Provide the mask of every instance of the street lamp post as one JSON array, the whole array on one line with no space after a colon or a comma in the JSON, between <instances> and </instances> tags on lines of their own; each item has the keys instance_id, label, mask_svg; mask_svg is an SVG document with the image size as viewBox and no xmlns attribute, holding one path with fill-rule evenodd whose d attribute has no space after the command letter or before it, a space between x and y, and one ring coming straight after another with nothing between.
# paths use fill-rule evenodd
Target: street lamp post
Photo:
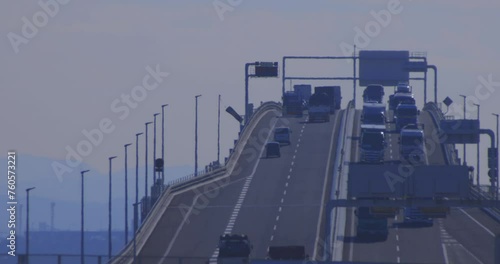
<instances>
[{"instance_id":1,"label":"street lamp post","mask_svg":"<svg viewBox=\"0 0 500 264\"><path fill-rule=\"evenodd\" d=\"M145 125L145 204L142 205L146 208L146 211L149 207L149 205L147 201L148 197L148 125L149 125L153 122L146 122Z\"/></svg>"},{"instance_id":2,"label":"street lamp post","mask_svg":"<svg viewBox=\"0 0 500 264\"><path fill-rule=\"evenodd\" d=\"M464 108L463 114L463 118L465 121L466 117L466 97L465 95L461 95L459 96L463 97L464 105L463 110ZM467 165L466 158L466 145L464 142L463 147L463 154L464 158L463 165Z\"/></svg>"},{"instance_id":3,"label":"street lamp post","mask_svg":"<svg viewBox=\"0 0 500 264\"><path fill-rule=\"evenodd\" d=\"M493 113L492 113L496 118L496 143L497 155L497 159L498 161L498 157L499 139L499 114ZM500 182L499 181L499 176L498 172L499 168L497 166L496 171L496 187L495 191L497 201L498 199L498 191Z\"/></svg>"},{"instance_id":4,"label":"street lamp post","mask_svg":"<svg viewBox=\"0 0 500 264\"><path fill-rule=\"evenodd\" d=\"M27 205L27 210L26 215L27 213L26 226L26 263L28 264L29 262L29 205L30 207L29 198L29 192L34 189L35 189L35 187L31 187L31 188L26 189Z\"/></svg>"},{"instance_id":5,"label":"street lamp post","mask_svg":"<svg viewBox=\"0 0 500 264\"><path fill-rule=\"evenodd\" d=\"M220 164L220 108L221 96L219 93L218 102L218 122L217 139L217 163Z\"/></svg>"},{"instance_id":6,"label":"street lamp post","mask_svg":"<svg viewBox=\"0 0 500 264\"><path fill-rule=\"evenodd\" d=\"M477 160L476 177L477 187L479 188L480 183L479 179L480 175L480 145L478 141L477 143ZM479 123L480 115L480 106L481 105L473 103L477 108L477 117Z\"/></svg>"},{"instance_id":7,"label":"street lamp post","mask_svg":"<svg viewBox=\"0 0 500 264\"><path fill-rule=\"evenodd\" d=\"M90 171L88 170L83 170L85 171L81 171L81 243L80 247L81 253L81 264L83 264L85 263L84 258L84 174Z\"/></svg>"},{"instance_id":8,"label":"street lamp post","mask_svg":"<svg viewBox=\"0 0 500 264\"><path fill-rule=\"evenodd\" d=\"M195 167L194 176L197 176L198 168L198 98L201 97L201 94L195 96Z\"/></svg>"},{"instance_id":9,"label":"street lamp post","mask_svg":"<svg viewBox=\"0 0 500 264\"><path fill-rule=\"evenodd\" d=\"M138 137L144 133L137 133L136 136L136 168L135 187L135 203L138 204L138 198L139 182L138 169L139 165L138 148L139 144L138 143ZM136 219L137 220L134 216L134 237L135 235L135 230L137 230L138 221L137 223Z\"/></svg>"},{"instance_id":10,"label":"street lamp post","mask_svg":"<svg viewBox=\"0 0 500 264\"><path fill-rule=\"evenodd\" d=\"M108 206L108 260L111 260L112 248L112 212L112 164L112 160L117 157L116 156L108 157L109 161L109 185Z\"/></svg>"},{"instance_id":11,"label":"street lamp post","mask_svg":"<svg viewBox=\"0 0 500 264\"><path fill-rule=\"evenodd\" d=\"M128 241L128 164L127 166L128 158L127 147L131 145L131 143L129 143L124 145L125 151L124 161L125 177L125 224L125 245L127 245Z\"/></svg>"},{"instance_id":12,"label":"street lamp post","mask_svg":"<svg viewBox=\"0 0 500 264\"><path fill-rule=\"evenodd\" d=\"M156 117L161 113L155 113L154 116L154 130L153 137L154 135L153 152L153 164L156 160L156 133L157 129L156 126L157 122L156 121ZM156 185L156 172L154 169L153 174L153 185Z\"/></svg>"},{"instance_id":13,"label":"street lamp post","mask_svg":"<svg viewBox=\"0 0 500 264\"><path fill-rule=\"evenodd\" d=\"M162 154L162 159L165 165L165 156L164 145L165 123L165 119L164 108L169 105L167 104L165 104L161 106L162 108L162 150L161 148ZM161 181L163 186L164 182L164 167L166 166L163 166L162 171L162 179Z\"/></svg>"}]
</instances>

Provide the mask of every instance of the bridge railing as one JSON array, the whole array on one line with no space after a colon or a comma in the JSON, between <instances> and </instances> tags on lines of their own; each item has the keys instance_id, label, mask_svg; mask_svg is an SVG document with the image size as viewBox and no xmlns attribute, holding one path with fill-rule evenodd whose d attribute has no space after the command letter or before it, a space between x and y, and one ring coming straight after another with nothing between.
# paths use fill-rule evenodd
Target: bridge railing
<instances>
[{"instance_id":1,"label":"bridge railing","mask_svg":"<svg viewBox=\"0 0 500 264\"><path fill-rule=\"evenodd\" d=\"M265 102L256 109L250 118L248 123L240 133L237 141L235 142L234 151L231 152L225 165L214 170L208 171L202 170L197 175L191 174L172 181L168 182L162 193L150 210L142 224L137 231L137 252L140 252L145 241L152 231L151 229L145 229L145 226L155 226L170 202L172 194L176 192L191 186L220 177L232 171L238 158L242 151L244 146L250 135L260 119L258 117L267 111L275 109L277 110L281 109L281 104L274 102ZM133 256L131 241L122 250L118 256L112 259L112 263L128 263L131 256Z\"/></svg>"},{"instance_id":2,"label":"bridge railing","mask_svg":"<svg viewBox=\"0 0 500 264\"><path fill-rule=\"evenodd\" d=\"M443 113L439 107L433 102L429 102L424 105L424 106L423 110L428 111L430 114L436 128L439 128L439 124L441 120L448 119ZM456 165L460 164L460 160L458 156L457 152L453 144L442 144L443 148L443 152L446 157L445 157L448 165Z\"/></svg>"},{"instance_id":3,"label":"bridge railing","mask_svg":"<svg viewBox=\"0 0 500 264\"><path fill-rule=\"evenodd\" d=\"M445 116L438 106L431 101L424 106L424 110L426 110L431 114L433 121L437 128L439 127L439 121L447 119L445 120L453 119L453 116ZM480 200L492 200L496 198L491 194L493 193L490 186L483 185L485 186L472 186L471 191L471 195L473 199ZM444 152L446 156L447 161L449 165L456 165L461 164L457 154L456 150L452 144L443 144ZM480 208L498 222L500 222L500 208Z\"/></svg>"}]
</instances>

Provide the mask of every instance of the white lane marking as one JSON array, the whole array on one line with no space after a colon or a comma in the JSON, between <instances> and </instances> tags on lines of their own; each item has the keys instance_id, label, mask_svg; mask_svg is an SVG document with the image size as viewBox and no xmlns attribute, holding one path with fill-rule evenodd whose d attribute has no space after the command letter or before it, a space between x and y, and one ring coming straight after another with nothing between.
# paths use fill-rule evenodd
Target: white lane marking
<instances>
[{"instance_id":1,"label":"white lane marking","mask_svg":"<svg viewBox=\"0 0 500 264\"><path fill-rule=\"evenodd\" d=\"M276 221L279 221L279 214L276 218Z\"/></svg>"},{"instance_id":2,"label":"white lane marking","mask_svg":"<svg viewBox=\"0 0 500 264\"><path fill-rule=\"evenodd\" d=\"M396 249L399 253L400 250L399 245L397 245L396 248Z\"/></svg>"},{"instance_id":3,"label":"white lane marking","mask_svg":"<svg viewBox=\"0 0 500 264\"><path fill-rule=\"evenodd\" d=\"M400 235L396 234L396 240L399 241L399 236Z\"/></svg>"},{"instance_id":4,"label":"white lane marking","mask_svg":"<svg viewBox=\"0 0 500 264\"><path fill-rule=\"evenodd\" d=\"M282 198L281 201L281 203L284 203L284 198Z\"/></svg>"},{"instance_id":5,"label":"white lane marking","mask_svg":"<svg viewBox=\"0 0 500 264\"><path fill-rule=\"evenodd\" d=\"M274 225L273 230L275 231L277 227L278 226Z\"/></svg>"},{"instance_id":6,"label":"white lane marking","mask_svg":"<svg viewBox=\"0 0 500 264\"><path fill-rule=\"evenodd\" d=\"M442 243L442 247L443 251L445 264L449 264L448 255L445 244Z\"/></svg>"},{"instance_id":7,"label":"white lane marking","mask_svg":"<svg viewBox=\"0 0 500 264\"><path fill-rule=\"evenodd\" d=\"M272 235L270 239L270 241L273 241L274 237L274 235Z\"/></svg>"},{"instance_id":8,"label":"white lane marking","mask_svg":"<svg viewBox=\"0 0 500 264\"><path fill-rule=\"evenodd\" d=\"M288 182L286 182L285 187L286 189L288 186Z\"/></svg>"},{"instance_id":9,"label":"white lane marking","mask_svg":"<svg viewBox=\"0 0 500 264\"><path fill-rule=\"evenodd\" d=\"M286 195L286 190L284 190L283 195Z\"/></svg>"},{"instance_id":10,"label":"white lane marking","mask_svg":"<svg viewBox=\"0 0 500 264\"><path fill-rule=\"evenodd\" d=\"M230 221L226 227L225 233L232 233L232 232L234 225L229 226L232 220L233 223L235 221L237 216L246 196L247 191L254 176L261 159L257 159L257 160L254 165L251 173L246 179L244 185L240 194L240 198L243 202L237 202L234 208L233 209L233 215L236 214L235 218L228 221ZM262 156L266 145L262 145L261 149L259 153L259 157ZM218 255L218 248L216 248L213 253L212 258L216 258ZM270 138L272 133L269 133L266 139L266 142L268 142ZM272 127L271 126L271 131L274 130L275 125L276 127L276 123L275 121ZM167 257L168 254L164 254L164 257ZM167 253L171 250L169 249L168 249ZM161 259L160 262L158 263L161 263Z\"/></svg>"},{"instance_id":11,"label":"white lane marking","mask_svg":"<svg viewBox=\"0 0 500 264\"><path fill-rule=\"evenodd\" d=\"M280 213L282 211L282 207L280 205L279 210Z\"/></svg>"},{"instance_id":12,"label":"white lane marking","mask_svg":"<svg viewBox=\"0 0 500 264\"><path fill-rule=\"evenodd\" d=\"M291 173L292 172L292 168L290 168L289 172Z\"/></svg>"},{"instance_id":13,"label":"white lane marking","mask_svg":"<svg viewBox=\"0 0 500 264\"><path fill-rule=\"evenodd\" d=\"M400 257L398 255L397 259L397 263L400 263Z\"/></svg>"},{"instance_id":14,"label":"white lane marking","mask_svg":"<svg viewBox=\"0 0 500 264\"><path fill-rule=\"evenodd\" d=\"M300 147L299 146L299 143L297 143L296 148Z\"/></svg>"},{"instance_id":15,"label":"white lane marking","mask_svg":"<svg viewBox=\"0 0 500 264\"><path fill-rule=\"evenodd\" d=\"M298 141L299 143L301 140L301 138L299 138ZM301 134L300 136L302 136Z\"/></svg>"},{"instance_id":16,"label":"white lane marking","mask_svg":"<svg viewBox=\"0 0 500 264\"><path fill-rule=\"evenodd\" d=\"M289 175L288 174L287 179L290 179L291 176Z\"/></svg>"},{"instance_id":17,"label":"white lane marking","mask_svg":"<svg viewBox=\"0 0 500 264\"><path fill-rule=\"evenodd\" d=\"M292 161L291 164L292 167L294 165L294 161Z\"/></svg>"},{"instance_id":18,"label":"white lane marking","mask_svg":"<svg viewBox=\"0 0 500 264\"><path fill-rule=\"evenodd\" d=\"M458 209L461 211L477 224L481 227L488 233L492 236L495 237L495 234L493 232L483 225L469 214L462 209L460 208Z\"/></svg>"}]
</instances>

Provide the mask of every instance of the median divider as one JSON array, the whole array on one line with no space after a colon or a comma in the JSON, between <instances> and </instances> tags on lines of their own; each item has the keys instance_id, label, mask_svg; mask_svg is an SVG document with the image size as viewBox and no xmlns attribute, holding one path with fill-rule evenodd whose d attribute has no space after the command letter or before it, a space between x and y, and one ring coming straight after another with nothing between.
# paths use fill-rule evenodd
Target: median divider
<instances>
[{"instance_id":1,"label":"median divider","mask_svg":"<svg viewBox=\"0 0 500 264\"><path fill-rule=\"evenodd\" d=\"M166 211L174 196L190 188L208 183L212 181L227 177L231 174L250 136L264 115L271 111L277 111L281 112L281 104L274 102L265 102L258 108L254 112L248 122L240 133L240 135L235 145L234 150L229 156L226 164L220 168L197 175L189 175L169 182L157 201L151 209L145 220L136 233L136 252L139 253L142 249L159 221ZM118 255L113 258L110 262L115 264L132 263L134 257L132 240L122 250Z\"/></svg>"}]
</instances>

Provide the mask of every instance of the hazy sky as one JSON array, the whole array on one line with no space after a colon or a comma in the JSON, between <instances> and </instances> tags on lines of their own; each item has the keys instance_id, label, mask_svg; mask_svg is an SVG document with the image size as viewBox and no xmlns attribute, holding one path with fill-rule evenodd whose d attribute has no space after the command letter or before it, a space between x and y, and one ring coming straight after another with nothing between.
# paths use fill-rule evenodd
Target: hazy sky
<instances>
[{"instance_id":1,"label":"hazy sky","mask_svg":"<svg viewBox=\"0 0 500 264\"><path fill-rule=\"evenodd\" d=\"M38 0L4 1L0 4L0 58L0 83L3 92L0 98L2 133L0 157L5 157L7 150L14 149L21 155L64 161L69 148L76 149L86 138L83 132L99 128L102 121L109 133L83 158L83 164L63 177L75 177L80 169L88 169L105 174L108 167L107 157L118 155L116 162L123 163L123 144L135 142L135 133L144 131L144 123L153 119L153 113L161 111L161 104L170 104L166 109L167 166L194 165L194 95L203 94L199 101L199 158L200 166L216 159L217 95L222 94L222 107L232 106L242 115L244 98L244 63L256 61L280 61L284 55L344 55L341 46L355 44L358 30L365 32L367 25L377 23L379 31L357 47L367 50L406 50L427 52L429 63L437 65L439 73L439 102L448 94L456 103L462 102L458 94L474 95L482 79L500 82L500 37L498 33L500 3L496 1L449 0L445 1L282 1L256 0L151 1L41 0L49 6L43 8ZM279 79L250 80L250 100L255 103L280 99L281 83ZM482 90L481 105L482 127L494 128L494 119L490 112L500 112L498 84ZM221 154L224 158L237 135L238 123L230 116L222 111ZM309 73L317 72L327 74L350 73L352 65L339 61L327 68L315 63L295 66ZM352 97L352 82L339 82L343 85L344 103ZM120 100L135 92L141 100L133 107ZM141 94L135 87L143 84L144 78L152 89ZM415 83L416 95L422 106L422 83ZM384 26L373 14L391 14ZM469 159L475 163L475 147L469 147ZM33 168L24 178L39 177ZM432 99L432 82L429 82L429 99ZM482 137L485 148L490 140ZM154 69L164 73L150 75ZM19 166L31 166L20 161ZM469 116L475 117L475 109Z\"/></svg>"}]
</instances>

